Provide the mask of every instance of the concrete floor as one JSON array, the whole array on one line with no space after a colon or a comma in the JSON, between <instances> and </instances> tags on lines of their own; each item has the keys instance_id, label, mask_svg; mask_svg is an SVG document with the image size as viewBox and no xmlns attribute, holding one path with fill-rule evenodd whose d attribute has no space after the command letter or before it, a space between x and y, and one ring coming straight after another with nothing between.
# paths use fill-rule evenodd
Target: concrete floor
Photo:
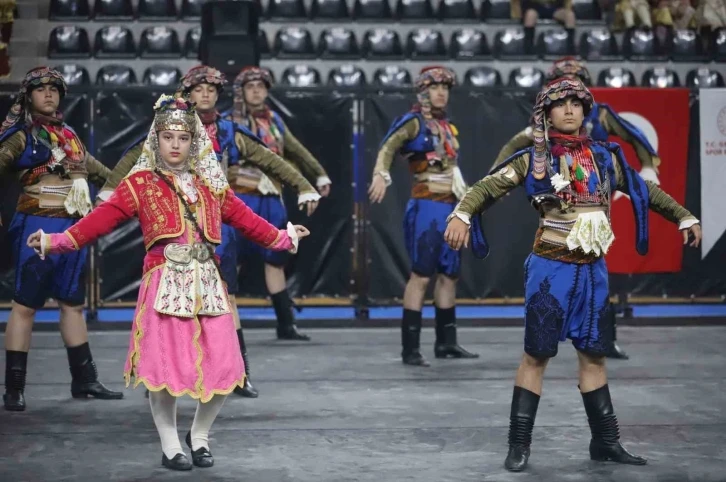
<instances>
[{"instance_id":1,"label":"concrete floor","mask_svg":"<svg viewBox=\"0 0 726 482\"><path fill-rule=\"evenodd\" d=\"M522 330L510 328L461 328L461 342L483 356L471 361L433 360L433 330L425 330L421 346L433 365L428 369L403 366L398 358L400 333L390 329L311 329L312 343L285 343L272 340L272 330L248 330L253 378L262 395L256 400L229 397L211 433L211 448L217 465L184 473L169 471L160 466L161 447L142 390L127 390L124 401L71 400L65 352L58 333L35 333L29 363L26 413L0 412L0 481L137 481L172 480L272 482L293 481L457 482L480 481L564 481L673 482L726 480L726 327L620 328L619 337L632 358L628 361L609 361L610 385L626 448L650 459L645 468L590 462L587 452L589 432L577 386L575 353L569 344L561 345L560 355L549 365L536 425L529 471L514 475L503 470L512 380L521 351ZM104 383L120 390L122 368L127 349L128 333L107 332L91 334L91 346ZM183 398L178 417L180 437L190 428L195 403Z\"/></svg>"}]
</instances>

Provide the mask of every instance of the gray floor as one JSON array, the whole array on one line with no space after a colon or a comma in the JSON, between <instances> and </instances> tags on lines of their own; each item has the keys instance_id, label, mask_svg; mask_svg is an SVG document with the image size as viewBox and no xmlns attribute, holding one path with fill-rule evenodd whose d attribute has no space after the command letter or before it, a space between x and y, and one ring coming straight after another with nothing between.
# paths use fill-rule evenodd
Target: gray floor
<instances>
[{"instance_id":1,"label":"gray floor","mask_svg":"<svg viewBox=\"0 0 726 482\"><path fill-rule=\"evenodd\" d=\"M632 360L609 362L611 389L627 448L650 459L646 467L630 467L590 462L587 455L589 432L577 387L575 354L568 344L561 345L561 354L549 366L535 430L529 472L514 475L503 470L512 379L521 348L521 330L506 328L460 330L460 340L483 356L473 361L433 361L431 329L424 332L424 353L434 364L427 369L402 366L398 357L398 331L385 329L309 330L315 340L308 344L274 342L271 330L247 330L254 379L262 394L257 401L230 396L212 432L211 445L217 465L210 469L195 469L190 473L170 472L160 466L161 451L143 390L127 391L124 401L82 401L70 399L68 366L58 333L35 333L30 357L26 413L13 414L0 410L0 481L130 481L175 480L272 482L283 481L429 481L433 482L498 481L674 481L726 481L726 327L690 327L686 328L621 328L620 337ZM92 333L92 348L104 382L119 390L128 339L127 333ZM179 427L181 437L189 429L194 411L193 401L186 399L180 404Z\"/></svg>"}]
</instances>

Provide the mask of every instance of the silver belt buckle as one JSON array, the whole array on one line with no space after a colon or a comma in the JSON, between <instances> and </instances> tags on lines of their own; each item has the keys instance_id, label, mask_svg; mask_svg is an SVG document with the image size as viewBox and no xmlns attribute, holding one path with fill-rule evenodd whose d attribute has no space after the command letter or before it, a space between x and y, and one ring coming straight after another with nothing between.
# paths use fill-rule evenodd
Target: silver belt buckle
<instances>
[{"instance_id":1,"label":"silver belt buckle","mask_svg":"<svg viewBox=\"0 0 726 482\"><path fill-rule=\"evenodd\" d=\"M191 263L194 255L193 248L191 245L186 245L175 243L167 245L164 249L164 255L166 259L175 263L183 265L187 265Z\"/></svg>"},{"instance_id":2,"label":"silver belt buckle","mask_svg":"<svg viewBox=\"0 0 726 482\"><path fill-rule=\"evenodd\" d=\"M212 253L208 245L201 243L193 243L193 257L202 264L212 258Z\"/></svg>"}]
</instances>

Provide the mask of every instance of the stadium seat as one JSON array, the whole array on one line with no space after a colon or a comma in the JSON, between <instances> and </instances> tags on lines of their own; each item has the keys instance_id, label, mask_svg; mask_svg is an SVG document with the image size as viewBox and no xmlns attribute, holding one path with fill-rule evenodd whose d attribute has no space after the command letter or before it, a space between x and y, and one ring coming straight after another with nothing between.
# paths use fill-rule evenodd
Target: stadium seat
<instances>
[{"instance_id":1,"label":"stadium seat","mask_svg":"<svg viewBox=\"0 0 726 482\"><path fill-rule=\"evenodd\" d=\"M486 34L479 30L471 29L461 29L452 33L449 50L451 57L457 60L484 60L492 57L487 40Z\"/></svg>"},{"instance_id":2,"label":"stadium seat","mask_svg":"<svg viewBox=\"0 0 726 482\"><path fill-rule=\"evenodd\" d=\"M481 4L480 15L480 19L488 23L512 23L516 21L511 18L511 9L510 0L483 0Z\"/></svg>"},{"instance_id":3,"label":"stadium seat","mask_svg":"<svg viewBox=\"0 0 726 482\"><path fill-rule=\"evenodd\" d=\"M336 87L358 87L366 85L366 80L364 72L359 68L353 65L343 65L330 71L327 84Z\"/></svg>"},{"instance_id":4,"label":"stadium seat","mask_svg":"<svg viewBox=\"0 0 726 482\"><path fill-rule=\"evenodd\" d=\"M703 42L699 35L693 30L675 30L670 37L670 47L671 59L676 62L707 62L710 58L703 50Z\"/></svg>"},{"instance_id":5,"label":"stadium seat","mask_svg":"<svg viewBox=\"0 0 726 482\"><path fill-rule=\"evenodd\" d=\"M52 58L87 58L91 56L90 43L87 31L81 27L75 26L60 26L52 29L49 36L47 57Z\"/></svg>"},{"instance_id":6,"label":"stadium seat","mask_svg":"<svg viewBox=\"0 0 726 482\"><path fill-rule=\"evenodd\" d=\"M642 82L642 87L663 88L667 88L680 87L680 81L676 72L668 68L656 67L654 68L650 68L645 71L643 75Z\"/></svg>"},{"instance_id":7,"label":"stadium seat","mask_svg":"<svg viewBox=\"0 0 726 482\"><path fill-rule=\"evenodd\" d=\"M568 55L574 54L574 52L570 52L568 46L568 37L567 32L563 29L552 29L539 34L537 42L537 52L540 57L547 60L555 60Z\"/></svg>"},{"instance_id":8,"label":"stadium seat","mask_svg":"<svg viewBox=\"0 0 726 482\"><path fill-rule=\"evenodd\" d=\"M198 55L201 33L201 27L195 27L188 30L186 35L183 52L184 57L191 59L197 59Z\"/></svg>"},{"instance_id":9,"label":"stadium seat","mask_svg":"<svg viewBox=\"0 0 726 482\"><path fill-rule=\"evenodd\" d=\"M507 28L496 33L494 44L494 53L497 58L509 60L532 60L536 56L525 54L525 44L524 31L520 28Z\"/></svg>"},{"instance_id":10,"label":"stadium seat","mask_svg":"<svg viewBox=\"0 0 726 482\"><path fill-rule=\"evenodd\" d=\"M122 21L125 20L133 20L134 16L134 12L131 0L95 0L94 7L94 14L93 16L95 20Z\"/></svg>"},{"instance_id":11,"label":"stadium seat","mask_svg":"<svg viewBox=\"0 0 726 482\"><path fill-rule=\"evenodd\" d=\"M711 49L713 56L713 60L717 62L726 62L726 28L717 29L713 34L712 39L712 45Z\"/></svg>"},{"instance_id":12,"label":"stadium seat","mask_svg":"<svg viewBox=\"0 0 726 482\"><path fill-rule=\"evenodd\" d=\"M90 19L90 6L88 0L51 0L49 8L49 20L54 21L64 20L67 21L84 21Z\"/></svg>"},{"instance_id":13,"label":"stadium seat","mask_svg":"<svg viewBox=\"0 0 726 482\"><path fill-rule=\"evenodd\" d=\"M398 59L403 58L403 52L400 39L398 35L394 30L384 29L375 29L365 33L362 45L362 49L364 57L374 59Z\"/></svg>"},{"instance_id":14,"label":"stadium seat","mask_svg":"<svg viewBox=\"0 0 726 482\"><path fill-rule=\"evenodd\" d=\"M148 28L142 32L139 49L140 58L177 58L181 57L180 42L176 31L166 26L157 26Z\"/></svg>"},{"instance_id":15,"label":"stadium seat","mask_svg":"<svg viewBox=\"0 0 726 482\"><path fill-rule=\"evenodd\" d=\"M474 5L472 0L439 0L438 17L441 22L454 22L458 23L473 22L478 22Z\"/></svg>"},{"instance_id":16,"label":"stadium seat","mask_svg":"<svg viewBox=\"0 0 726 482\"><path fill-rule=\"evenodd\" d=\"M508 85L509 87L528 88L540 88L544 85L545 75L541 70L530 67L521 67L513 69L510 73Z\"/></svg>"},{"instance_id":17,"label":"stadium seat","mask_svg":"<svg viewBox=\"0 0 726 482\"><path fill-rule=\"evenodd\" d=\"M582 57L587 60L592 61L608 61L621 59L616 39L610 31L606 28L595 28L583 33L580 40L580 48Z\"/></svg>"},{"instance_id":18,"label":"stadium seat","mask_svg":"<svg viewBox=\"0 0 726 482\"><path fill-rule=\"evenodd\" d=\"M66 83L70 86L84 86L90 84L90 77L88 71L82 66L75 64L64 64L54 67L54 68L62 74Z\"/></svg>"},{"instance_id":19,"label":"stadium seat","mask_svg":"<svg viewBox=\"0 0 726 482\"><path fill-rule=\"evenodd\" d=\"M104 27L96 32L94 47L95 57L102 58L136 58L137 52L132 32L128 28L116 25Z\"/></svg>"},{"instance_id":20,"label":"stadium seat","mask_svg":"<svg viewBox=\"0 0 726 482\"><path fill-rule=\"evenodd\" d=\"M659 43L652 30L642 29L631 29L625 32L623 43L623 52L626 58L632 61L663 61L667 59L664 55L659 55L660 49Z\"/></svg>"},{"instance_id":21,"label":"stadium seat","mask_svg":"<svg viewBox=\"0 0 726 482\"><path fill-rule=\"evenodd\" d=\"M182 0L181 7L181 17L183 21L188 22L200 22L201 16L202 6L206 0Z\"/></svg>"},{"instance_id":22,"label":"stadium seat","mask_svg":"<svg viewBox=\"0 0 726 482\"><path fill-rule=\"evenodd\" d=\"M598 76L598 80L597 85L603 87L617 88L628 87L633 87L637 86L636 78L630 70L618 67L612 67L601 70Z\"/></svg>"},{"instance_id":23,"label":"stadium seat","mask_svg":"<svg viewBox=\"0 0 726 482\"><path fill-rule=\"evenodd\" d=\"M146 85L165 87L176 87L180 82L182 75L179 69L172 66L157 65L147 68L145 72L144 71L142 82Z\"/></svg>"},{"instance_id":24,"label":"stadium seat","mask_svg":"<svg viewBox=\"0 0 726 482\"><path fill-rule=\"evenodd\" d=\"M313 87L321 85L321 78L319 73L317 70L306 65L295 65L297 66L290 67L284 70L281 81L282 84L294 87Z\"/></svg>"},{"instance_id":25,"label":"stadium seat","mask_svg":"<svg viewBox=\"0 0 726 482\"><path fill-rule=\"evenodd\" d=\"M275 21L301 21L307 19L307 14L303 0L269 0L267 14L268 18Z\"/></svg>"},{"instance_id":26,"label":"stadium seat","mask_svg":"<svg viewBox=\"0 0 726 482\"><path fill-rule=\"evenodd\" d=\"M310 18L314 20L319 19L327 21L345 21L350 20L350 17L347 4L345 0L313 0L311 5L310 14Z\"/></svg>"},{"instance_id":27,"label":"stadium seat","mask_svg":"<svg viewBox=\"0 0 726 482\"><path fill-rule=\"evenodd\" d=\"M352 30L341 28L325 29L321 34L318 45L320 57L326 59L360 59L360 50L354 33Z\"/></svg>"},{"instance_id":28,"label":"stadium seat","mask_svg":"<svg viewBox=\"0 0 726 482\"><path fill-rule=\"evenodd\" d=\"M258 47L260 54L261 58L267 59L272 57L271 49L267 35L264 29L259 29L258 34Z\"/></svg>"},{"instance_id":29,"label":"stadium seat","mask_svg":"<svg viewBox=\"0 0 726 482\"><path fill-rule=\"evenodd\" d=\"M392 18L392 12L388 0L355 0L353 8L353 18L363 22L389 22Z\"/></svg>"},{"instance_id":30,"label":"stadium seat","mask_svg":"<svg viewBox=\"0 0 726 482\"><path fill-rule=\"evenodd\" d=\"M294 27L287 27L279 30L275 36L274 49L276 57L283 59L311 59L316 57L312 38L310 32L304 28Z\"/></svg>"},{"instance_id":31,"label":"stadium seat","mask_svg":"<svg viewBox=\"0 0 726 482\"><path fill-rule=\"evenodd\" d=\"M136 76L134 72L130 67L123 65L106 65L97 72L96 85L111 86L126 86L136 84Z\"/></svg>"},{"instance_id":32,"label":"stadium seat","mask_svg":"<svg viewBox=\"0 0 726 482\"><path fill-rule=\"evenodd\" d=\"M725 87L723 75L719 71L707 68L700 68L691 70L687 73L686 82L686 86L690 88L721 88Z\"/></svg>"},{"instance_id":33,"label":"stadium seat","mask_svg":"<svg viewBox=\"0 0 726 482\"><path fill-rule=\"evenodd\" d=\"M137 11L139 20L144 21L159 21L163 20L168 21L173 21L178 18L178 14L175 2L174 0L139 0Z\"/></svg>"},{"instance_id":34,"label":"stadium seat","mask_svg":"<svg viewBox=\"0 0 726 482\"><path fill-rule=\"evenodd\" d=\"M430 22L434 20L434 12L430 0L397 0L395 8L395 19L401 22L413 22L415 23Z\"/></svg>"},{"instance_id":35,"label":"stadium seat","mask_svg":"<svg viewBox=\"0 0 726 482\"><path fill-rule=\"evenodd\" d=\"M596 1L592 0L572 0L572 8L578 23L583 24L599 22L601 19L601 14L600 9Z\"/></svg>"},{"instance_id":36,"label":"stadium seat","mask_svg":"<svg viewBox=\"0 0 726 482\"><path fill-rule=\"evenodd\" d=\"M412 83L410 74L407 70L397 65L389 65L375 70L373 78L374 84L380 87L387 87L394 88L410 86Z\"/></svg>"},{"instance_id":37,"label":"stadium seat","mask_svg":"<svg viewBox=\"0 0 726 482\"><path fill-rule=\"evenodd\" d=\"M428 29L415 29L410 32L407 38L406 49L407 57L416 60L424 60L447 59L447 54L446 47L443 37L439 31Z\"/></svg>"},{"instance_id":38,"label":"stadium seat","mask_svg":"<svg viewBox=\"0 0 726 482\"><path fill-rule=\"evenodd\" d=\"M474 87L481 88L497 87L502 85L502 81L500 73L497 70L490 67L480 66L467 70L464 77L464 84Z\"/></svg>"}]
</instances>

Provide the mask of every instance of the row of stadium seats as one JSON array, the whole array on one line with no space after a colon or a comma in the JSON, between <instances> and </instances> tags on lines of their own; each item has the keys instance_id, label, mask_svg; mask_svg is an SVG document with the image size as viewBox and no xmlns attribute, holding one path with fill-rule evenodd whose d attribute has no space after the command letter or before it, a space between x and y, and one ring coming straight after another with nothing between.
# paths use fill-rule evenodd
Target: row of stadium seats
<instances>
[{"instance_id":1,"label":"row of stadium seats","mask_svg":"<svg viewBox=\"0 0 726 482\"><path fill-rule=\"evenodd\" d=\"M348 8L346 0L313 0L310 9L306 8L303 0L270 0L262 17L275 21L303 21L307 19L320 19L328 21L374 21L429 22L433 20L461 22L498 21L511 22L510 0L483 0L478 13L472 0L440 0L438 9L434 9L431 0L396 0L392 9L388 0L355 0L352 10ZM138 0L138 7L134 9L131 0L95 0L92 11L90 7L91 0L50 0L49 20L117 20L166 21L178 19L197 22L201 14L201 6L205 0L182 0L179 10L174 0ZM573 0L573 8L579 20L600 20L600 12L594 0Z\"/></svg>"},{"instance_id":2,"label":"row of stadium seats","mask_svg":"<svg viewBox=\"0 0 726 482\"><path fill-rule=\"evenodd\" d=\"M322 78L318 70L306 65L298 65L286 68L283 72L280 81L284 85L302 87L311 87L323 85ZM97 72L96 85L113 86L127 86L137 84L136 74L132 68L122 65L106 65ZM412 81L411 74L404 68L394 65L390 65L374 71L372 82L373 86L394 88L410 86ZM367 85L366 76L360 68L352 65L346 65L330 70L326 85L337 87L359 87ZM142 84L161 87L177 86L182 74L176 67L158 65L149 68L143 73ZM483 88L504 86L501 74L495 69L485 66L470 68L465 74L463 84L473 87ZM541 70L528 67L521 67L511 71L505 86L521 88L540 88L545 80L545 74ZM652 68L645 72L640 86L657 88L678 87L682 85L677 73L667 68ZM693 88L705 88L724 87L724 78L718 71L706 68L700 68L689 71L686 77L686 86ZM610 68L600 71L597 80L597 85L607 87L636 87L637 83L634 75L630 70L619 68ZM65 64L57 67L70 85L91 85L90 77L86 69L76 64Z\"/></svg>"},{"instance_id":3,"label":"row of stadium seats","mask_svg":"<svg viewBox=\"0 0 726 482\"><path fill-rule=\"evenodd\" d=\"M260 50L264 57L273 56L280 59L392 59L441 60L449 58L460 60L482 60L494 57L513 60L535 58L525 55L524 31L519 28L506 28L496 33L492 47L485 33L475 29L461 29L452 33L448 47L441 32L430 29L414 29L408 35L404 45L396 31L389 29L375 29L367 31L360 44L352 30L343 28L325 29L320 35L316 47L310 32L304 28L290 27L281 29L276 34L271 49L266 33L260 30ZM85 58L93 56L100 58L196 58L199 44L200 26L188 30L183 46L176 31L166 26L149 27L142 32L138 47L130 29L121 25L106 26L96 32L93 48L86 30L80 26L56 26L49 35L48 58ZM586 60L616 60L621 59L663 61L668 59L687 62L726 61L726 29L721 29L713 36L711 48L705 53L700 37L693 30L678 30L671 32L665 46L649 30L633 30L626 33L621 47L608 29L599 28L583 33L580 43L580 53ZM559 29L552 29L540 33L537 40L538 57L548 59L569 55L566 31Z\"/></svg>"}]
</instances>

